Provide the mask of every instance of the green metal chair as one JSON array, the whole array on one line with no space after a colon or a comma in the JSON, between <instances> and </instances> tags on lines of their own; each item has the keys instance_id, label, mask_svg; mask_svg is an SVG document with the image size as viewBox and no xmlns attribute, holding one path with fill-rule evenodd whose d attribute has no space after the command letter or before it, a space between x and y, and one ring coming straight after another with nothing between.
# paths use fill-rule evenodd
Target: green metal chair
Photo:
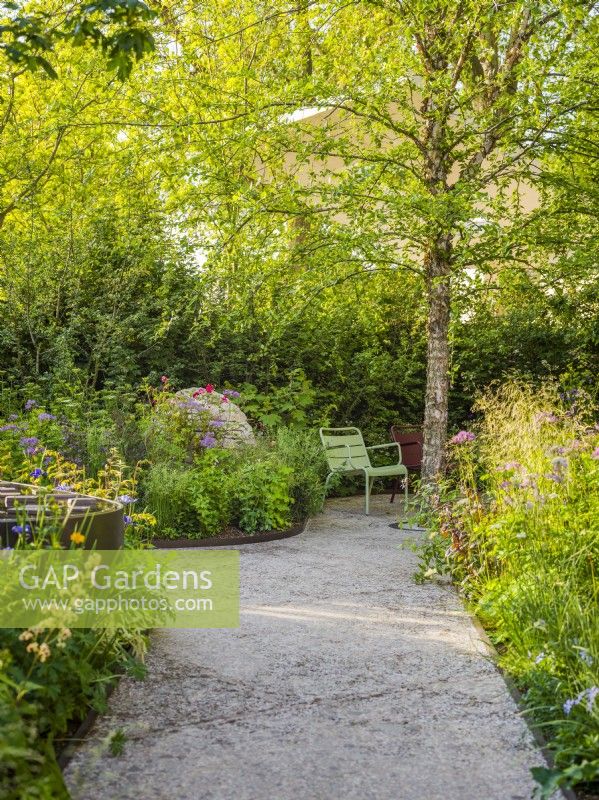
<instances>
[{"instance_id":1,"label":"green metal chair","mask_svg":"<svg viewBox=\"0 0 599 800\"><path fill-rule=\"evenodd\" d=\"M324 494L326 498L329 481L334 475L343 474L354 475L363 473L365 478L365 514L369 515L369 502L372 486L375 479L403 475L405 488L405 506L407 510L408 494L408 470L402 463L401 446L396 442L366 447L360 429L353 427L344 428L321 428L319 432L324 449L330 471L326 479ZM396 464L378 467L372 465L369 456L369 451L385 448L397 448L398 454L398 460Z\"/></svg>"}]
</instances>

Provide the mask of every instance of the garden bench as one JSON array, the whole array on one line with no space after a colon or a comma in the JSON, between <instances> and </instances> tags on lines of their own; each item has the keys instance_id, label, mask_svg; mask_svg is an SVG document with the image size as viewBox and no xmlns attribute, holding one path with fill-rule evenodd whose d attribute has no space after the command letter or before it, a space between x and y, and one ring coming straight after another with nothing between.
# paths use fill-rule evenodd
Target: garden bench
<instances>
[{"instance_id":1,"label":"garden bench","mask_svg":"<svg viewBox=\"0 0 599 800\"><path fill-rule=\"evenodd\" d=\"M402 462L402 454L400 445L394 442L366 447L360 429L353 427L343 428L321 428L319 432L324 449L330 471L326 479L324 492L325 498L330 479L334 476L340 474L355 475L363 474L365 479L365 514L369 515L369 501L373 482L377 478L404 476L405 484L405 500L407 509L408 491L408 472L406 467ZM398 460L395 464L377 467L371 464L369 452L387 448L397 448Z\"/></svg>"}]
</instances>

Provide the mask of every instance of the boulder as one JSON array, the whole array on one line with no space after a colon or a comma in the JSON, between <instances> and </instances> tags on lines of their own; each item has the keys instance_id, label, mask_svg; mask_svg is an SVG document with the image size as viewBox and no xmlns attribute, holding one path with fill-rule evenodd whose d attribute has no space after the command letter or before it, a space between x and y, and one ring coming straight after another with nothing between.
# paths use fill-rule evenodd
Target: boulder
<instances>
[{"instance_id":1,"label":"boulder","mask_svg":"<svg viewBox=\"0 0 599 800\"><path fill-rule=\"evenodd\" d=\"M219 446L229 448L234 448L249 444L253 445L256 441L253 431L244 413L230 398L230 393L207 392L202 388L193 387L176 392L174 400L180 408L184 408L191 418L197 415L198 419L198 433L202 433L202 438L213 436L217 443L212 445L209 438L207 446ZM208 434L204 433L208 429Z\"/></svg>"}]
</instances>

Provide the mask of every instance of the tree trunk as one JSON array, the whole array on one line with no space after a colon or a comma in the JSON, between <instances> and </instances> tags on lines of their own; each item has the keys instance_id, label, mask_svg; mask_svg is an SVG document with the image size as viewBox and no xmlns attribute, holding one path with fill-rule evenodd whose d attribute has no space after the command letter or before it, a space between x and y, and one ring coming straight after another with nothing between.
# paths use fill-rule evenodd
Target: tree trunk
<instances>
[{"instance_id":1,"label":"tree trunk","mask_svg":"<svg viewBox=\"0 0 599 800\"><path fill-rule=\"evenodd\" d=\"M427 333L427 374L424 425L424 442L422 472L422 478L425 483L434 483L444 468L444 456L448 419L449 361L450 283L450 270L452 243L451 234L444 234L435 240L426 256L425 263L427 286L428 310Z\"/></svg>"}]
</instances>

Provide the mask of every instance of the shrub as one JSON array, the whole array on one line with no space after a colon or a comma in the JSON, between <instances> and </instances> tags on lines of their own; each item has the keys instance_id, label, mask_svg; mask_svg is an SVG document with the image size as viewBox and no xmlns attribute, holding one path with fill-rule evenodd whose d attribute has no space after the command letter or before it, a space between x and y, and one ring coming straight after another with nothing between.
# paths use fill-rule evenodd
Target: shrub
<instances>
[{"instance_id":1,"label":"shrub","mask_svg":"<svg viewBox=\"0 0 599 800\"><path fill-rule=\"evenodd\" d=\"M290 492L293 499L293 517L298 520L317 513L321 508L323 499L324 483L327 471L327 467L322 446L316 431L306 431L289 428L280 428L277 432L276 444L278 457L282 463L291 469L289 487Z\"/></svg>"},{"instance_id":2,"label":"shrub","mask_svg":"<svg viewBox=\"0 0 599 800\"><path fill-rule=\"evenodd\" d=\"M197 535L197 516L190 502L190 498L193 481L193 472L189 468L163 464L156 464L150 470L143 483L144 497L147 504L157 521L157 535L167 538L174 538Z\"/></svg>"},{"instance_id":3,"label":"shrub","mask_svg":"<svg viewBox=\"0 0 599 800\"><path fill-rule=\"evenodd\" d=\"M292 473L291 468L277 463L275 458L263 461L249 461L241 465L235 476L235 484L233 502L235 518L240 528L247 533L273 529L283 529L289 526L291 519L291 506L293 502L289 492L289 486Z\"/></svg>"}]
</instances>

